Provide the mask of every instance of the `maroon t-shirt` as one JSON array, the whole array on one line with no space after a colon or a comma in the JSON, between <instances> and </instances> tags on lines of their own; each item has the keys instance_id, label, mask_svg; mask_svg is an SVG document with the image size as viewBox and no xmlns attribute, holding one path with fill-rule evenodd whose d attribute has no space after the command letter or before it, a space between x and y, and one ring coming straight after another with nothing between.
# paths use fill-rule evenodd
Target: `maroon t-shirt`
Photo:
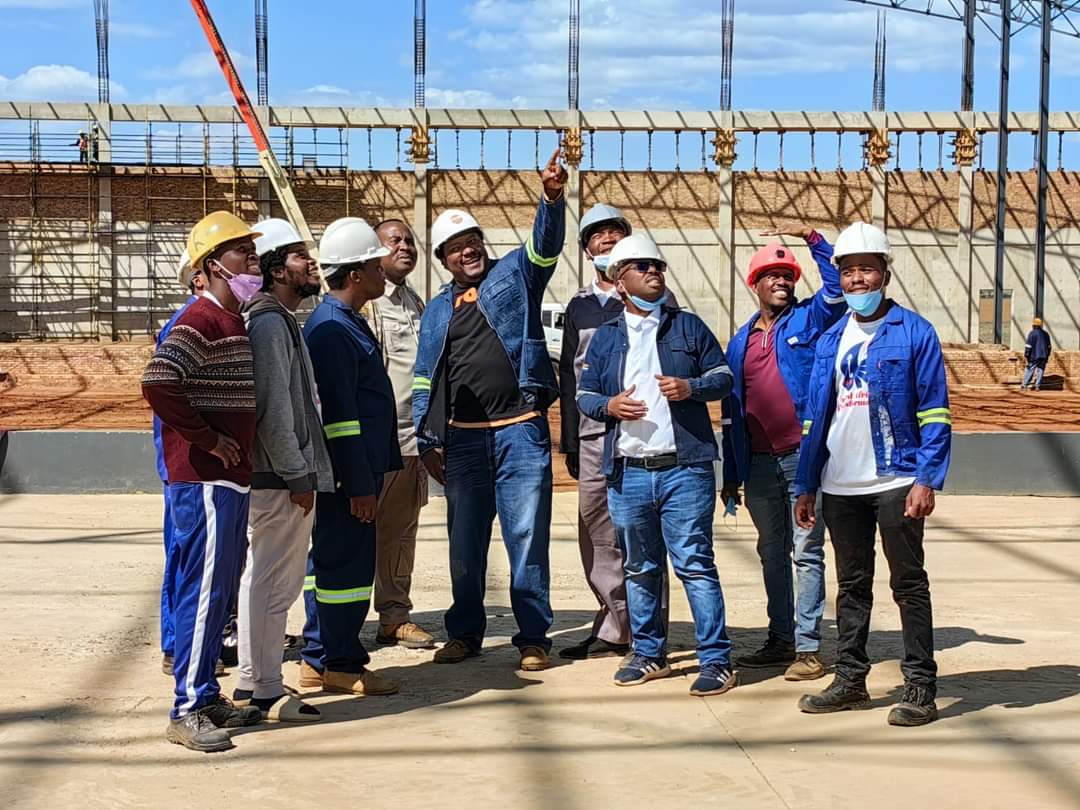
<instances>
[{"instance_id":1,"label":"maroon t-shirt","mask_svg":"<svg viewBox=\"0 0 1080 810\"><path fill-rule=\"evenodd\" d=\"M750 438L751 451L776 455L788 453L798 448L801 441L801 426L798 421L792 399L779 370L772 333L756 329L749 334L744 362L744 378L746 423Z\"/></svg>"}]
</instances>

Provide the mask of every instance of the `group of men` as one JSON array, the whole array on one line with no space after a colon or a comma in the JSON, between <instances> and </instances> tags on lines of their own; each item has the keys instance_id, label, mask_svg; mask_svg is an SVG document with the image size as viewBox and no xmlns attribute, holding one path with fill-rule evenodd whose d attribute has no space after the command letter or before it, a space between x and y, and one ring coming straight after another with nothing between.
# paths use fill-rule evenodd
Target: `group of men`
<instances>
[{"instance_id":1,"label":"group of men","mask_svg":"<svg viewBox=\"0 0 1080 810\"><path fill-rule=\"evenodd\" d=\"M743 494L758 531L769 618L768 641L739 666L783 666L792 681L824 676L819 652L824 598L824 527L829 527L837 558L839 644L833 684L799 702L803 712L824 712L869 706L865 685L875 533L880 529L905 633L905 694L888 719L899 726L928 723L937 715L929 590L922 562L922 531L949 462L949 411L940 347L930 324L883 295L891 276L889 240L874 227L858 222L840 235L835 250L814 230L790 226L765 233L803 237L822 272L822 290L803 302L794 293L803 270L789 248L774 242L754 255L747 280L760 308L724 350L702 319L677 304L666 285L667 263L658 247L613 206L597 205L580 220L580 244L596 275L567 306L559 380L548 358L540 307L565 241L565 173L556 150L541 174L543 191L526 244L498 260L489 258L480 224L464 210L445 210L432 225L432 251L452 278L426 305L406 281L417 260L416 241L406 222L340 218L323 231L317 263L295 229L282 219L248 225L225 211L212 213L191 230L180 279L193 295L163 331L143 379L144 395L154 409L166 503L161 645L176 688L167 739L202 752L231 748L228 729L263 721L314 722L320 713L281 679L287 609L303 590L306 612L299 687L363 696L394 694L399 682L372 670L360 634L372 598L380 618L376 642L432 649L434 637L411 620L409 593L419 515L431 476L446 492L452 601L435 663L456 664L483 653L487 556L496 516L510 563L510 594L521 670L540 671L549 665L552 462L546 410L561 398L562 446L570 474L579 481L579 539L585 577L600 606L588 636L559 651L564 659L620 656L613 683L630 687L668 675L668 559L686 591L694 621L699 667L691 695L723 694L737 684L712 536L717 496L733 510ZM223 629L235 610L240 674L231 701L217 683ZM723 477L719 488L714 468L721 455L709 402L723 408ZM328 291L301 328L294 313L322 284Z\"/></svg>"}]
</instances>

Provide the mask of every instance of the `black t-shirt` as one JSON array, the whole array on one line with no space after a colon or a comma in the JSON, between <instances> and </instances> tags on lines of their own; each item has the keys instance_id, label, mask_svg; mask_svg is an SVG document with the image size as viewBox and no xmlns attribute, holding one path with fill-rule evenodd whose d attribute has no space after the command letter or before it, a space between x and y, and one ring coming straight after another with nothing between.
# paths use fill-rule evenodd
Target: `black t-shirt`
<instances>
[{"instance_id":1,"label":"black t-shirt","mask_svg":"<svg viewBox=\"0 0 1080 810\"><path fill-rule=\"evenodd\" d=\"M513 368L502 344L477 304L477 288L454 285L452 291L454 307L447 334L447 374L450 418L459 422L487 422L520 416L534 409L523 398Z\"/></svg>"}]
</instances>

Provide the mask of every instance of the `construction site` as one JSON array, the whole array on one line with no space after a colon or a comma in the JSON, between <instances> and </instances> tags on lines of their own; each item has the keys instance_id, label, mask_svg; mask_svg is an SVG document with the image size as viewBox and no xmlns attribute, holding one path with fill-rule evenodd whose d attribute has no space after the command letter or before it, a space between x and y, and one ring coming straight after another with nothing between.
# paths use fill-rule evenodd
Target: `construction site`
<instances>
[{"instance_id":1,"label":"construction site","mask_svg":"<svg viewBox=\"0 0 1080 810\"><path fill-rule=\"evenodd\" d=\"M210 787L197 801L297 804L307 797L373 807L600 806L618 799L752 807L1080 807L1080 649L1070 620L1080 596L1080 169L1064 146L1080 137L1080 112L1008 108L1009 27L1042 27L1047 84L1050 34L1078 37L1080 2L856 2L953 20L965 55L956 110L895 112L884 107L885 31L879 31L873 110L742 111L731 106L734 1L722 2L724 73L717 110L585 110L578 107L578 1L571 1L567 109L449 109L424 104L425 3L414 3L415 103L411 108L274 105L267 90L266 0L256 0L257 96L232 105L116 102L108 96L108 3L98 1L99 100L0 100L0 544L9 552L0 585L13 665L0 670L0 784L10 806L189 806L193 780ZM927 526L927 566L934 595L942 722L901 738L883 720L900 687L903 637L880 554L871 640L873 710L814 719L794 707L805 688L758 670L740 672L740 689L716 701L689 701L684 692L693 673L694 625L681 589L671 591L672 678L630 695L610 687L612 661L584 661L538 674L515 672L507 560L492 552L484 656L449 673L420 651L373 647L373 665L402 678L401 695L360 700L315 694L324 722L290 731L277 724L240 732L235 753L196 761L161 740L171 689L157 668L157 603L161 579L161 491L141 380L161 328L188 298L175 273L191 227L212 211L227 210L250 224L273 216L292 220L315 240L338 217L407 221L419 250L410 285L428 302L452 276L431 251L432 222L446 209L465 209L480 222L489 255L500 257L530 238L544 161L558 147L566 169L566 241L543 299L560 310L594 273L577 237L582 215L597 202L616 206L657 243L669 265L668 285L725 345L759 306L747 283L748 265L768 229L798 222L832 240L855 220L883 228L892 246L892 298L931 321L943 346L954 440L951 475ZM588 628L595 606L578 563L578 492L559 454L559 403L548 409L556 490L550 539L555 646ZM714 540L733 644L744 651L766 639L764 597L749 513L718 514ZM446 499L434 496L421 514L414 587L417 617L436 628L449 602ZM980 24L998 31L1004 99L997 113L973 110L974 30ZM1054 345L1040 392L1021 390L1026 336L1037 316ZM835 581L829 581L823 657L835 652ZM817 292L821 279L813 268L797 283L800 298ZM302 603L290 612L290 633L305 621ZM801 242L788 240L807 269L814 266ZM284 681L295 686L297 667L287 660Z\"/></svg>"}]
</instances>

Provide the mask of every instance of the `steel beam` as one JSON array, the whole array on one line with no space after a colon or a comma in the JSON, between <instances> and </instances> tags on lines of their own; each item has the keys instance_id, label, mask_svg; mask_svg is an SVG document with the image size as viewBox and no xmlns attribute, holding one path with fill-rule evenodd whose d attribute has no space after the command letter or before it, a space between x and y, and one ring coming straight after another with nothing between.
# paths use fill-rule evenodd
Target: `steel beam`
<instances>
[{"instance_id":1,"label":"steel beam","mask_svg":"<svg viewBox=\"0 0 1080 810\"><path fill-rule=\"evenodd\" d=\"M1003 341L1003 311L1005 256L1005 223L1007 199L1008 123L1008 104L1010 69L1011 17L1012 0L1002 0L1001 27L1000 76L998 126L997 186L997 204L995 222L994 306L994 342L1000 345Z\"/></svg>"},{"instance_id":2,"label":"steel beam","mask_svg":"<svg viewBox=\"0 0 1080 810\"><path fill-rule=\"evenodd\" d=\"M1048 168L1047 163L1048 148L1049 98L1050 91L1051 7L1051 0L1042 0L1041 31L1041 54L1039 108L1037 211L1034 300L1034 316L1042 318L1044 305L1047 221Z\"/></svg>"},{"instance_id":3,"label":"steel beam","mask_svg":"<svg viewBox=\"0 0 1080 810\"><path fill-rule=\"evenodd\" d=\"M961 96L961 110L965 112L973 110L974 100L975 17L976 5L976 0L965 0L964 19L964 32L963 65Z\"/></svg>"}]
</instances>

